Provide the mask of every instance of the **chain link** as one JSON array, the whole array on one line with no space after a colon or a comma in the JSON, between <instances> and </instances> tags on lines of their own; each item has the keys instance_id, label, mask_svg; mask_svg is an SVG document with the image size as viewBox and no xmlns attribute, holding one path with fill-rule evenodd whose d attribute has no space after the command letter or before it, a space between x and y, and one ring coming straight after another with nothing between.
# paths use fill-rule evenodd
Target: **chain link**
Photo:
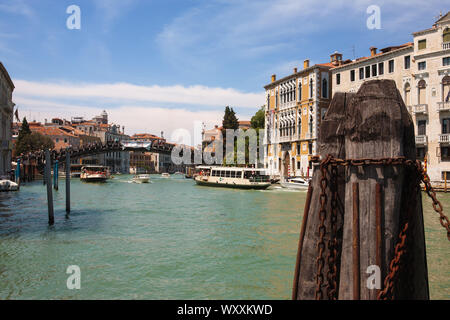
<instances>
[{"instance_id":1,"label":"chain link","mask_svg":"<svg viewBox=\"0 0 450 320\"><path fill-rule=\"evenodd\" d=\"M320 165L321 177L320 184L321 188L320 199L320 204L319 217L320 223L318 228L319 236L319 241L317 246L318 252L318 256L316 260L317 271L316 276L316 281L315 300L322 300L323 296L322 287L324 279L323 273L323 269L325 262L323 257L323 253L325 248L325 244L324 239L326 231L325 222L326 218L326 214L327 196L326 191L328 183L327 180L327 162L325 159ZM327 157L328 160L331 157Z\"/></svg>"},{"instance_id":2,"label":"chain link","mask_svg":"<svg viewBox=\"0 0 450 320\"><path fill-rule=\"evenodd\" d=\"M430 179L419 160L414 161L403 157L382 158L342 159L335 158L328 154L327 157L321 161L319 156L312 157L311 161L316 163L320 162L321 179L320 182L321 189L319 218L320 222L318 229L319 234L318 251L318 256L316 260L317 269L315 298L319 300L323 299L322 287L324 280L323 272L324 262L323 254L325 247L324 239L326 231L325 223L327 212L326 213L327 197L326 190L328 186L327 173L327 169L331 164L332 191L330 224L331 226L331 235L328 244L328 254L327 293L329 300L337 299L337 267L338 253L337 226L337 166L355 166L378 165L386 166L389 165L400 165L412 168L418 174L420 179L410 184L411 191L415 190L421 180L424 184L426 193L432 200L434 209L439 215L439 219L442 226L446 229L449 242L450 240L450 222L447 216L443 212L442 204L436 199L436 194L431 185ZM395 284L398 278L402 258L406 252L407 235L409 226L410 212L401 229L398 237L398 241L395 247L394 256L389 265L389 272L384 281L384 289L379 291L378 299L384 300L393 298ZM408 211L414 210L414 208L409 208Z\"/></svg>"}]
</instances>

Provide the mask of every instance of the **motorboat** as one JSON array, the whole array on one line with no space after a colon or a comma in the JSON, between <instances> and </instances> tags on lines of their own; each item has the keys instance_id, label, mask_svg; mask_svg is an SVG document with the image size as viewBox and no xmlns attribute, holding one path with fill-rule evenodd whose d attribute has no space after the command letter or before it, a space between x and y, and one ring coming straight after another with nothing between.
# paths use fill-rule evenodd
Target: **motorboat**
<instances>
[{"instance_id":1,"label":"motorboat","mask_svg":"<svg viewBox=\"0 0 450 320\"><path fill-rule=\"evenodd\" d=\"M161 174L161 177L165 178L169 178L170 176L170 174L165 172Z\"/></svg>"},{"instance_id":2,"label":"motorboat","mask_svg":"<svg viewBox=\"0 0 450 320\"><path fill-rule=\"evenodd\" d=\"M269 176L265 174L265 170L263 169L236 167L210 166L198 166L196 169L197 173L194 178L195 182L199 185L217 187L223 187L245 189L267 189L271 184Z\"/></svg>"},{"instance_id":3,"label":"motorboat","mask_svg":"<svg viewBox=\"0 0 450 320\"><path fill-rule=\"evenodd\" d=\"M280 182L280 184L283 188L292 189L299 189L304 190L308 189L310 179L306 179L301 177L293 177L291 178L286 178L285 180Z\"/></svg>"},{"instance_id":4,"label":"motorboat","mask_svg":"<svg viewBox=\"0 0 450 320\"><path fill-rule=\"evenodd\" d=\"M80 180L87 182L105 182L110 176L106 167L97 165L86 165L81 168L81 171Z\"/></svg>"},{"instance_id":5,"label":"motorboat","mask_svg":"<svg viewBox=\"0 0 450 320\"><path fill-rule=\"evenodd\" d=\"M149 183L150 179L150 175L148 174L137 174L132 178L133 182L138 183Z\"/></svg>"},{"instance_id":6,"label":"motorboat","mask_svg":"<svg viewBox=\"0 0 450 320\"><path fill-rule=\"evenodd\" d=\"M12 181L8 180L0 180L0 191L18 191L19 189L19 188L18 184Z\"/></svg>"}]
</instances>

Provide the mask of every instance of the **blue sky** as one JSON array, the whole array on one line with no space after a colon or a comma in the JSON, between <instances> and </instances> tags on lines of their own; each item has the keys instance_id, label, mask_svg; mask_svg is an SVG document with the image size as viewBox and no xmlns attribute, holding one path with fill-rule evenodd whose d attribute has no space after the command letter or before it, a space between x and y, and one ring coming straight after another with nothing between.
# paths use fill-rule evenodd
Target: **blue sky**
<instances>
[{"instance_id":1,"label":"blue sky","mask_svg":"<svg viewBox=\"0 0 450 320\"><path fill-rule=\"evenodd\" d=\"M313 63L328 62L330 54L336 50L344 54L345 59L369 55L370 45L380 48L412 41L411 33L431 26L439 12L448 10L450 1L397 1L375 1L261 0L257 1L235 0L172 0L160 1L138 0L57 0L1 0L0 5L0 58L16 84L14 99L21 115L43 120L52 116L67 117L81 115L89 118L106 109L114 122L124 124L129 134L146 131L158 133L162 130L168 133L180 127L191 129L193 120L203 121L209 126L220 121L225 104L233 106L242 120L247 120L264 102L263 87L275 72L278 78L289 74L295 66L301 68L303 60L308 58ZM81 30L66 29L66 8L73 3L81 8ZM381 30L370 30L366 27L367 9L371 4L381 7Z\"/></svg>"}]
</instances>

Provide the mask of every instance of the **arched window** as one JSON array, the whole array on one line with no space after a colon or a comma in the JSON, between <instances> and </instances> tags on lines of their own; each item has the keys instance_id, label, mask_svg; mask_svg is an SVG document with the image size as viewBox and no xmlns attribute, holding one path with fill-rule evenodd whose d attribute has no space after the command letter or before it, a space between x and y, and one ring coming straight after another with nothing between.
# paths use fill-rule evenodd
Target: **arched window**
<instances>
[{"instance_id":1,"label":"arched window","mask_svg":"<svg viewBox=\"0 0 450 320\"><path fill-rule=\"evenodd\" d=\"M313 81L314 83L313 79L310 79L310 85L309 83L310 89L310 98L313 98Z\"/></svg>"},{"instance_id":2,"label":"arched window","mask_svg":"<svg viewBox=\"0 0 450 320\"><path fill-rule=\"evenodd\" d=\"M426 84L425 80L420 80L418 84L418 104L426 104Z\"/></svg>"},{"instance_id":3,"label":"arched window","mask_svg":"<svg viewBox=\"0 0 450 320\"><path fill-rule=\"evenodd\" d=\"M298 101L301 101L302 97L302 85L300 81L298 84Z\"/></svg>"},{"instance_id":4,"label":"arched window","mask_svg":"<svg viewBox=\"0 0 450 320\"><path fill-rule=\"evenodd\" d=\"M409 83L406 83L404 89L404 101L406 106L410 106L411 104L411 98L410 94L411 92L411 88Z\"/></svg>"},{"instance_id":5,"label":"arched window","mask_svg":"<svg viewBox=\"0 0 450 320\"><path fill-rule=\"evenodd\" d=\"M328 87L327 80L324 78L322 82L322 97L324 98L328 98Z\"/></svg>"},{"instance_id":6,"label":"arched window","mask_svg":"<svg viewBox=\"0 0 450 320\"><path fill-rule=\"evenodd\" d=\"M446 27L448 28L444 29L443 34L443 43L447 43L450 42L450 28Z\"/></svg>"},{"instance_id":7,"label":"arched window","mask_svg":"<svg viewBox=\"0 0 450 320\"><path fill-rule=\"evenodd\" d=\"M443 95L443 101L446 102L450 102L450 76L445 76L442 81L442 83L443 91L442 89Z\"/></svg>"}]
</instances>

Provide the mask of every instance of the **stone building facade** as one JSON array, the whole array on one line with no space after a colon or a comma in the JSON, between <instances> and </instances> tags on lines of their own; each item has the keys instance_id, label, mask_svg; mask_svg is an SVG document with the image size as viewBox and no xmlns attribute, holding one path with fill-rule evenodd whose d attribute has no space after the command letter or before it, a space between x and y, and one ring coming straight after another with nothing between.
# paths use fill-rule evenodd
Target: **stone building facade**
<instances>
[{"instance_id":1,"label":"stone building facade","mask_svg":"<svg viewBox=\"0 0 450 320\"><path fill-rule=\"evenodd\" d=\"M11 170L12 146L12 128L14 103L12 101L12 94L15 87L4 65L0 61L0 177L5 178L9 177L9 171Z\"/></svg>"},{"instance_id":2,"label":"stone building facade","mask_svg":"<svg viewBox=\"0 0 450 320\"><path fill-rule=\"evenodd\" d=\"M331 70L333 87L333 92L356 92L364 81L375 79L390 79L394 80L410 113L415 126L417 157L422 160L427 159L427 171L432 181L442 181L446 175L450 180L450 13L439 18L431 28L413 33L413 42L398 46L385 48L377 53L375 48L371 48L371 55L360 59L344 61L338 66Z\"/></svg>"}]
</instances>

